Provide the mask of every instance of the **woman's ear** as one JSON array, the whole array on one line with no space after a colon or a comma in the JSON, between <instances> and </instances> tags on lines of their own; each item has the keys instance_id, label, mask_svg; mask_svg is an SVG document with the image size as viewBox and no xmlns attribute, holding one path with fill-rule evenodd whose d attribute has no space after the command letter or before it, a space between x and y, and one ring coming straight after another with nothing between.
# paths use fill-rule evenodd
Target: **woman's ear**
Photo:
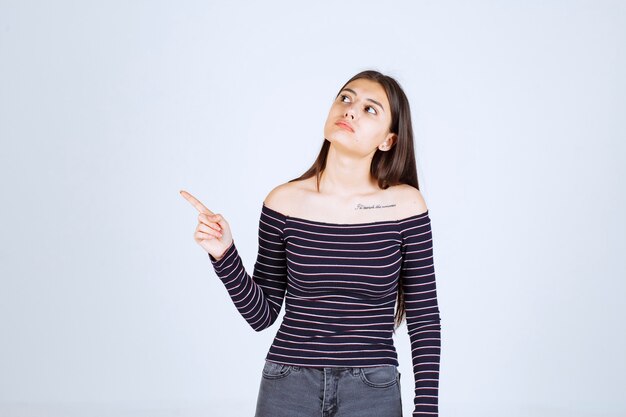
<instances>
[{"instance_id":1,"label":"woman's ear","mask_svg":"<svg viewBox=\"0 0 626 417\"><path fill-rule=\"evenodd\" d=\"M391 149L395 144L397 140L397 134L393 133L389 133L384 141L379 145L378 149L382 151L387 151Z\"/></svg>"}]
</instances>

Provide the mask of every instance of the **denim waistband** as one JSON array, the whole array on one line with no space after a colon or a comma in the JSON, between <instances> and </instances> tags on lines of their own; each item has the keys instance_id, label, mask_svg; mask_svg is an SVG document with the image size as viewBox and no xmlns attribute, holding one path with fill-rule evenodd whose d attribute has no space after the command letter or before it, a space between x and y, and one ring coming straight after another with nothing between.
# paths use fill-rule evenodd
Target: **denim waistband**
<instances>
[{"instance_id":1,"label":"denim waistband","mask_svg":"<svg viewBox=\"0 0 626 417\"><path fill-rule=\"evenodd\" d=\"M368 369L382 367L391 367L398 368L394 365L388 365L390 364L362 367L348 367L344 366L336 367L319 367L307 366L284 364L280 364L287 368L290 368L294 371L307 370L316 371L329 374L336 373L343 371L350 371L354 375L358 375L361 371L361 369Z\"/></svg>"}]
</instances>

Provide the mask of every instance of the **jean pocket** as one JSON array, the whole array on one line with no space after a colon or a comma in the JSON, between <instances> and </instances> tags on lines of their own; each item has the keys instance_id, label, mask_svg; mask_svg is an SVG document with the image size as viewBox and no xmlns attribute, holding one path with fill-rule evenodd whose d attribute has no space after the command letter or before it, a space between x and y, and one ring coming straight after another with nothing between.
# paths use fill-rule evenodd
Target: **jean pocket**
<instances>
[{"instance_id":1,"label":"jean pocket","mask_svg":"<svg viewBox=\"0 0 626 417\"><path fill-rule=\"evenodd\" d=\"M385 366L367 367L360 368L360 375L361 379L366 385L377 388L383 388L391 386L399 382L399 372L396 366L390 365L383 365Z\"/></svg>"},{"instance_id":2,"label":"jean pocket","mask_svg":"<svg viewBox=\"0 0 626 417\"><path fill-rule=\"evenodd\" d=\"M266 360L262 373L263 377L267 379L278 379L283 378L288 375L291 371L291 366L289 365L277 363Z\"/></svg>"}]
</instances>

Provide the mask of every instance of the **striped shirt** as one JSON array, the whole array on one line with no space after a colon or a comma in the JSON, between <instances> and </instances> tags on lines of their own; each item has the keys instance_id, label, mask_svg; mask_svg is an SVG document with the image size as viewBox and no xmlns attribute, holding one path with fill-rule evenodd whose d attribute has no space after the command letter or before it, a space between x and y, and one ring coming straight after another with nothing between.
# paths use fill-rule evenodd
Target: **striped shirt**
<instances>
[{"instance_id":1,"label":"striped shirt","mask_svg":"<svg viewBox=\"0 0 626 417\"><path fill-rule=\"evenodd\" d=\"M435 279L431 225L428 211L398 220L346 224L330 223L287 216L263 204L259 221L258 254L252 277L245 270L234 241L219 260L208 254L216 274L223 283L240 314L254 330L260 331L274 324L285 299L285 315L266 357L270 361L292 365L315 367L361 367L385 365L399 365L392 337L398 285L402 285L405 300L407 329L410 340L415 385L414 416L437 416L441 331Z\"/></svg>"}]
</instances>

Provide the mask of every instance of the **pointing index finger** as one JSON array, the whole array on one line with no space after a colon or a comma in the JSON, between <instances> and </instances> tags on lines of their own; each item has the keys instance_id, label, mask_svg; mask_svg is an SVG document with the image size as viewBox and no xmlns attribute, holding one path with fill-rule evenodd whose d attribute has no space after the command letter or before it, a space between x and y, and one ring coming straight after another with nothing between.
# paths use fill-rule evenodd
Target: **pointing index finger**
<instances>
[{"instance_id":1,"label":"pointing index finger","mask_svg":"<svg viewBox=\"0 0 626 417\"><path fill-rule=\"evenodd\" d=\"M188 201L201 213L212 214L210 215L215 214L205 206L197 199L194 197L189 193L181 189L180 194Z\"/></svg>"}]
</instances>

